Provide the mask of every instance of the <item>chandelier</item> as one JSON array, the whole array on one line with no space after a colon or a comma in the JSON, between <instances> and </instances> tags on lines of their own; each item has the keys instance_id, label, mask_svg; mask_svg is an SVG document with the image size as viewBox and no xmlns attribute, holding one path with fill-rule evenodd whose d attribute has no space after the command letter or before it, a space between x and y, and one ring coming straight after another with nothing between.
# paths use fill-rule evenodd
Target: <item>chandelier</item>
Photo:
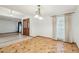
<instances>
[{"instance_id":1,"label":"chandelier","mask_svg":"<svg viewBox=\"0 0 79 59\"><path fill-rule=\"evenodd\" d=\"M35 12L36 13L35 18L39 19L40 20L44 19L43 18L41 15L41 11L40 13L41 10L40 5L37 5L37 8Z\"/></svg>"}]
</instances>

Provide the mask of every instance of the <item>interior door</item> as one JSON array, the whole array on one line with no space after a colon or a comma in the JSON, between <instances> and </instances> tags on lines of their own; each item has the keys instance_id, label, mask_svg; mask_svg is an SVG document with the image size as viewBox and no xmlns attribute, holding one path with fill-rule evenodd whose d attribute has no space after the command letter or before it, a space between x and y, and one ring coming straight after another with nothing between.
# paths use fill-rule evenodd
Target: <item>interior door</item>
<instances>
[{"instance_id":1,"label":"interior door","mask_svg":"<svg viewBox=\"0 0 79 59\"><path fill-rule=\"evenodd\" d=\"M23 22L23 35L25 35L29 36L29 19L24 19Z\"/></svg>"}]
</instances>

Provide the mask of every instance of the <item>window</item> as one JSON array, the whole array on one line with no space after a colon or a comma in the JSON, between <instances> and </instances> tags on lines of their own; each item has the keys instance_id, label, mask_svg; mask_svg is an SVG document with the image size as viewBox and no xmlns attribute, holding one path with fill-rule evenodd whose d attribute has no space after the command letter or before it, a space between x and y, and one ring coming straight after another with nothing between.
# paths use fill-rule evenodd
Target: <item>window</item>
<instances>
[{"instance_id":1,"label":"window","mask_svg":"<svg viewBox=\"0 0 79 59\"><path fill-rule=\"evenodd\" d=\"M64 16L57 16L57 20L56 27L56 35L57 39L62 40L64 41L65 37L65 20Z\"/></svg>"}]
</instances>

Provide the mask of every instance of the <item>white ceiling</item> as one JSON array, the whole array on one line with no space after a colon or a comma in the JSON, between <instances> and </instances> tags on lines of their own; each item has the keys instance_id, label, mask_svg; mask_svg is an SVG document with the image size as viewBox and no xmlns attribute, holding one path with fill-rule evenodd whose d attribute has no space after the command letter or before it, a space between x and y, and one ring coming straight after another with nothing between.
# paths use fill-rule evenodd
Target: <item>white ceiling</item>
<instances>
[{"instance_id":1,"label":"white ceiling","mask_svg":"<svg viewBox=\"0 0 79 59\"><path fill-rule=\"evenodd\" d=\"M77 6L73 5L41 5L41 14L44 16L50 16L57 15L61 14L74 12ZM18 11L25 14L26 15L35 15L36 7L38 6L34 5L0 5L2 7L8 8L13 10Z\"/></svg>"}]
</instances>

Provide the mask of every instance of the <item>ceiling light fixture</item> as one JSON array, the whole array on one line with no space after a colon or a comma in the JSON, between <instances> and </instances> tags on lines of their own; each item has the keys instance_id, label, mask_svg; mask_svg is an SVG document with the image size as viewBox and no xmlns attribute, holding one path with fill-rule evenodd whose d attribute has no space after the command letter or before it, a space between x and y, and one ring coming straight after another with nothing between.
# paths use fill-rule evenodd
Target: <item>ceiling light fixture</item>
<instances>
[{"instance_id":1,"label":"ceiling light fixture","mask_svg":"<svg viewBox=\"0 0 79 59\"><path fill-rule=\"evenodd\" d=\"M40 9L41 11L40 5L37 5L36 15L34 17L40 20L44 19L43 18L41 15Z\"/></svg>"},{"instance_id":2,"label":"ceiling light fixture","mask_svg":"<svg viewBox=\"0 0 79 59\"><path fill-rule=\"evenodd\" d=\"M36 15L35 14L35 18L38 18L40 16Z\"/></svg>"}]
</instances>

